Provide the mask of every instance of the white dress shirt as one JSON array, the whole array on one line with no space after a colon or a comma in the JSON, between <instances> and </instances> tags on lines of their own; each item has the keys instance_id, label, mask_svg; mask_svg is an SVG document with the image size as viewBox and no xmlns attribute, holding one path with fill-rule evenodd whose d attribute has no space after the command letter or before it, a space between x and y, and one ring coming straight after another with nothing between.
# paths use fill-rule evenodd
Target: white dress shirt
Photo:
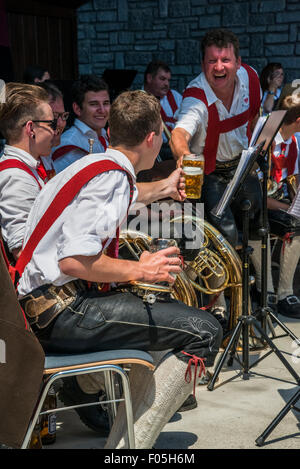
<instances>
[{"instance_id":1,"label":"white dress shirt","mask_svg":"<svg viewBox=\"0 0 300 469\"><path fill-rule=\"evenodd\" d=\"M69 145L73 145L85 150L87 155L90 152L89 138L94 140L93 147L93 153L102 153L106 150L99 140L97 133L83 122L78 119L75 119L73 126L64 132L62 132L60 145L52 149L52 155L59 148ZM67 167L75 161L76 161L86 155L82 151L74 149L53 161L53 165L56 173L58 173ZM101 135L106 140L107 146L108 144L107 134L104 128L101 131Z\"/></svg>"},{"instance_id":2,"label":"white dress shirt","mask_svg":"<svg viewBox=\"0 0 300 469\"><path fill-rule=\"evenodd\" d=\"M203 154L205 143L208 118L207 106L201 100L191 97L187 97L183 99L175 128L184 128L192 137L190 143L190 149L192 153L199 154ZM245 68L241 66L237 73L233 99L230 111L228 111L220 99L218 99L207 81L203 72L193 80L189 84L187 88L194 87L200 88L204 90L209 105L215 103L218 111L220 120L222 120L241 114L249 108L249 81L248 74ZM247 123L236 129L226 133L220 134L219 143L217 154L217 161L226 161L231 160L238 156L244 149L248 148Z\"/></svg>"},{"instance_id":3,"label":"white dress shirt","mask_svg":"<svg viewBox=\"0 0 300 469\"><path fill-rule=\"evenodd\" d=\"M182 95L175 90L171 90L172 93L177 106L177 109L174 114L166 94L160 101L161 106L165 113L167 117L171 117L175 119L176 121L182 100ZM166 122L167 126L171 128L172 130L175 126L175 123ZM163 133L163 142L167 144L168 140L164 132Z\"/></svg>"},{"instance_id":4,"label":"white dress shirt","mask_svg":"<svg viewBox=\"0 0 300 469\"><path fill-rule=\"evenodd\" d=\"M35 178L23 170L18 168L11 168L0 171L0 223L3 238L7 244L10 251L21 247L23 241L26 221L29 213L36 198L40 191L40 188ZM26 152L13 146L5 145L4 149L4 153L0 159L1 162L11 159L15 159L26 164L35 175L38 180L41 187L45 184L38 174L36 170L39 163L35 158Z\"/></svg>"},{"instance_id":5,"label":"white dress shirt","mask_svg":"<svg viewBox=\"0 0 300 469\"><path fill-rule=\"evenodd\" d=\"M104 241L109 239L107 246L114 237L118 226L126 218L129 201L130 188L126 174L119 171L109 171L95 177L83 187L50 228L35 250L31 260L25 269L19 283L18 291L21 297L34 289L44 284L61 285L75 279L62 273L59 267L59 261L64 258L77 255L90 256L96 255L102 251ZM134 167L124 154L116 150L108 149L105 154L94 154L85 156L51 179L40 193L31 211L26 228L24 246L33 230L55 196L64 184L68 181L81 169L93 162L109 159L117 163L129 172L135 181ZM132 205L137 200L137 189L135 184Z\"/></svg>"}]
</instances>

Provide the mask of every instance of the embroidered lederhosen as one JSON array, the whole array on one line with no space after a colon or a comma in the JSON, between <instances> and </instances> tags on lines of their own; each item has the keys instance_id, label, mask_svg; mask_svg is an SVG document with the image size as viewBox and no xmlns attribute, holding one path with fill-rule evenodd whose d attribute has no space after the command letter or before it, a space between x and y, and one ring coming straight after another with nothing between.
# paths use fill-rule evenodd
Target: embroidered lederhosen
<instances>
[{"instance_id":1,"label":"embroidered lederhosen","mask_svg":"<svg viewBox=\"0 0 300 469\"><path fill-rule=\"evenodd\" d=\"M187 88L183 95L183 100L187 97L192 97L201 100L207 108L208 114L208 122L206 134L205 144L203 152L205 159L205 174L209 174L215 170L216 162L216 158L218 147L220 134L229 132L238 128L248 122L247 135L250 141L250 126L251 122L258 113L260 105L260 85L258 77L256 73L252 68L245 64L242 65L248 73L249 81L249 107L247 110L240 114L224 120L220 120L218 111L215 103L208 106L207 98L203 89L195 87Z\"/></svg>"}]
</instances>

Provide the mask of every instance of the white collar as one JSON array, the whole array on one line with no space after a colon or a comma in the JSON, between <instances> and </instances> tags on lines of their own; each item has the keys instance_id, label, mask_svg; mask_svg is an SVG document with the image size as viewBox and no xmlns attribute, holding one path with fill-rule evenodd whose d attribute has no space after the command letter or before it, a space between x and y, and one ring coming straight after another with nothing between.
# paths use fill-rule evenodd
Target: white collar
<instances>
[{"instance_id":1,"label":"white collar","mask_svg":"<svg viewBox=\"0 0 300 469\"><path fill-rule=\"evenodd\" d=\"M35 168L40 164L40 161L35 159L34 157L24 150L21 149L10 145L5 144L4 149L4 155L8 157L13 157L23 162L29 166Z\"/></svg>"},{"instance_id":2,"label":"white collar","mask_svg":"<svg viewBox=\"0 0 300 469\"><path fill-rule=\"evenodd\" d=\"M125 154L118 150L112 149L113 148L108 148L105 153L105 156L108 156L112 158L117 163L129 172L135 180L136 176L134 168L131 162L126 156Z\"/></svg>"}]
</instances>

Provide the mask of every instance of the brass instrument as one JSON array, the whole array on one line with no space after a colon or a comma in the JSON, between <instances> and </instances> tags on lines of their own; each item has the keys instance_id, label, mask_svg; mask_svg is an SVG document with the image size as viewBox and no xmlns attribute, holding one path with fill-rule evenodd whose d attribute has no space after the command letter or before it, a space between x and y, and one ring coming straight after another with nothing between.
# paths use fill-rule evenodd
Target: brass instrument
<instances>
[{"instance_id":1,"label":"brass instrument","mask_svg":"<svg viewBox=\"0 0 300 469\"><path fill-rule=\"evenodd\" d=\"M131 286L134 291L142 290L146 296L150 294L155 294L165 288L164 292L169 292L173 298L181 301L190 306L198 307L196 290L209 295L214 295L220 293L226 289L229 289L230 299L230 329L236 325L242 309L242 266L241 261L237 253L217 230L205 220L203 225L202 221L193 216L185 216L183 220L181 216L170 221L174 224L192 223L201 229L204 225L204 241L193 261L185 261L183 271L178 275L174 284L171 288L158 285L142 284L138 282L131 282ZM145 249L149 249L151 237L147 234L131 230L123 230L120 235L120 253L122 257L122 250L126 247L132 257L137 260ZM217 288L211 288L211 279L216 278L223 280L221 285Z\"/></svg>"},{"instance_id":2,"label":"brass instrument","mask_svg":"<svg viewBox=\"0 0 300 469\"><path fill-rule=\"evenodd\" d=\"M298 186L298 180L297 175L294 174L294 175L287 176L286 180L289 194L291 200L292 202L297 192Z\"/></svg>"},{"instance_id":3,"label":"brass instrument","mask_svg":"<svg viewBox=\"0 0 300 469\"><path fill-rule=\"evenodd\" d=\"M152 284L130 281L130 289L136 293L149 303L154 303L157 294L158 297L161 293L168 293L174 298L183 302L189 306L198 307L198 300L194 289L184 271L177 275L176 280L173 286L156 284ZM144 233L131 230L122 230L120 234L119 245L119 250L122 256L124 247L126 247L132 258L136 259L137 261L144 250L149 250L152 238L148 235Z\"/></svg>"}]
</instances>

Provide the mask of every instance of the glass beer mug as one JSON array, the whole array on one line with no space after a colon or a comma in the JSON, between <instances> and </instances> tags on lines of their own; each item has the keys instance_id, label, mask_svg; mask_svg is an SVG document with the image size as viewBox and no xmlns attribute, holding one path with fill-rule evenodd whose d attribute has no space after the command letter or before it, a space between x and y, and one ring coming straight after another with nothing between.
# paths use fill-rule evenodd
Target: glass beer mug
<instances>
[{"instance_id":1,"label":"glass beer mug","mask_svg":"<svg viewBox=\"0 0 300 469\"><path fill-rule=\"evenodd\" d=\"M185 191L188 199L199 199L201 196L201 191L203 182L204 170L204 155L187 154L189 155L184 155L182 164L184 173L186 188L185 186Z\"/></svg>"}]
</instances>

